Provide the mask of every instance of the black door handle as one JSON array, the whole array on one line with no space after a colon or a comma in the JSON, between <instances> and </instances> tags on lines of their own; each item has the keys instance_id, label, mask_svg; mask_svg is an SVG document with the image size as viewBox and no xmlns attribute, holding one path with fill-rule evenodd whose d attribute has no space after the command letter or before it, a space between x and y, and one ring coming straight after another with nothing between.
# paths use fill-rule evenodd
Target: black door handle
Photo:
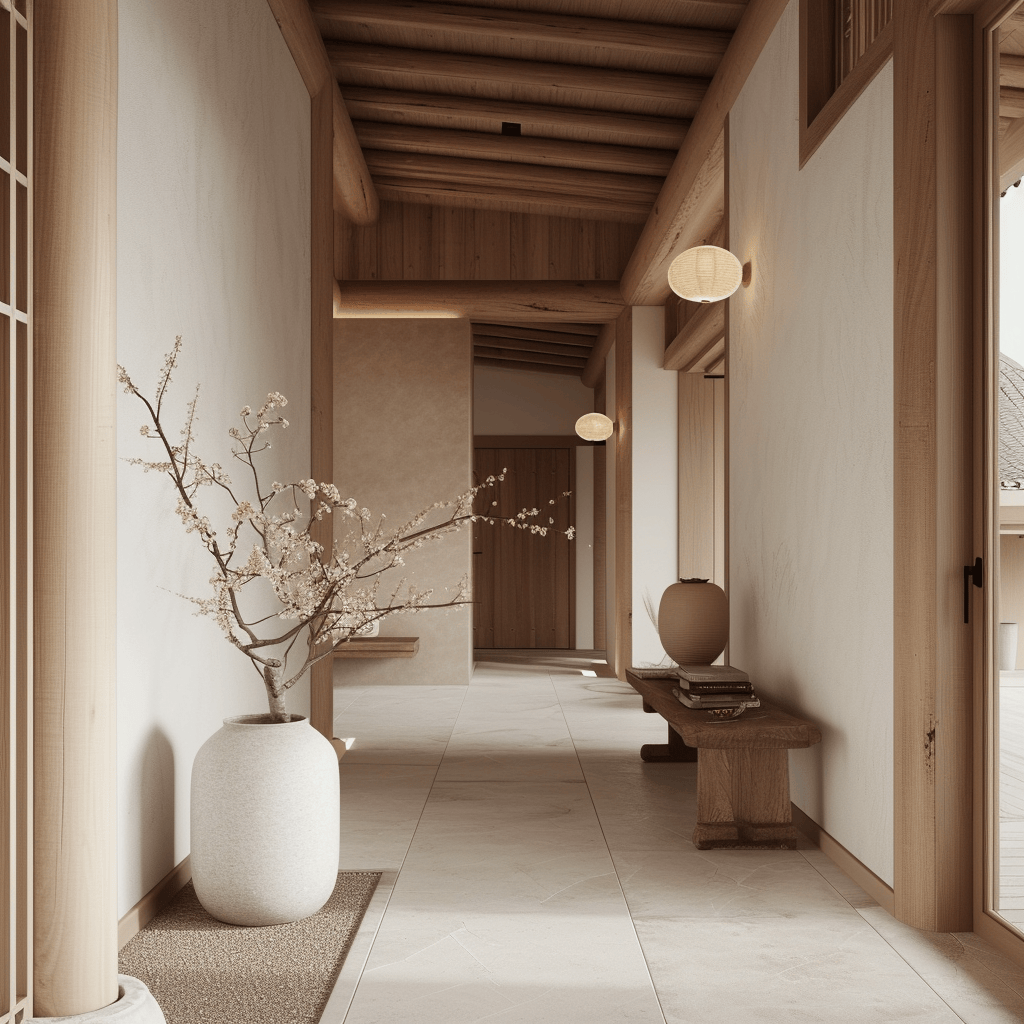
<instances>
[{"instance_id":1,"label":"black door handle","mask_svg":"<svg viewBox=\"0 0 1024 1024\"><path fill-rule=\"evenodd\" d=\"M972 582L975 587L982 588L984 578L983 567L983 562L981 557L977 557L974 562L973 566L968 565L964 566L964 623L969 624L970 596L970 586Z\"/></svg>"}]
</instances>

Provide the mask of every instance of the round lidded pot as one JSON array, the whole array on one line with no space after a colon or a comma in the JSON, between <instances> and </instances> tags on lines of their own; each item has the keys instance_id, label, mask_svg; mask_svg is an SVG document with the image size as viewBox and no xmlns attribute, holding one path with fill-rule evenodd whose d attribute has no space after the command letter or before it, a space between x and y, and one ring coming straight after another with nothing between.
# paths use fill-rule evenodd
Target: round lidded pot
<instances>
[{"instance_id":1,"label":"round lidded pot","mask_svg":"<svg viewBox=\"0 0 1024 1024\"><path fill-rule=\"evenodd\" d=\"M723 590L715 584L703 579L685 579L667 588L662 596L659 609L658 628L662 644L667 654L679 665L710 665L724 651L729 635L729 619L728 600Z\"/></svg>"}]
</instances>

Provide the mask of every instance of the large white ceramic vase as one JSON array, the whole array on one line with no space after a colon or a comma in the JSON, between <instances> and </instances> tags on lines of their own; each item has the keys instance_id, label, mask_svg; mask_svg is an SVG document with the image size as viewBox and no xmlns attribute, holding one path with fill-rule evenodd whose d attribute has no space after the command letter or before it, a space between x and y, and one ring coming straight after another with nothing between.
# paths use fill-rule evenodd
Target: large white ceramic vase
<instances>
[{"instance_id":1,"label":"large white ceramic vase","mask_svg":"<svg viewBox=\"0 0 1024 1024\"><path fill-rule=\"evenodd\" d=\"M313 914L325 904L336 884L339 860L340 797L337 756L330 742L298 715L289 723L276 723L267 714L225 718L223 727L200 748L193 765L191 783L191 862L193 882L199 902L213 917L231 924L261 926L293 922Z\"/></svg>"}]
</instances>

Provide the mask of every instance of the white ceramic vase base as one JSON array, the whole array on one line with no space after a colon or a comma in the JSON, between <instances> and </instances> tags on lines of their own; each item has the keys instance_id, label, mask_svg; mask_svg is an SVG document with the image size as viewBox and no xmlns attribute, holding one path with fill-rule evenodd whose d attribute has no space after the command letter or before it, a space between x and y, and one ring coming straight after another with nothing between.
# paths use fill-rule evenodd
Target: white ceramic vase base
<instances>
[{"instance_id":1,"label":"white ceramic vase base","mask_svg":"<svg viewBox=\"0 0 1024 1024\"><path fill-rule=\"evenodd\" d=\"M200 749L193 764L191 790L191 862L193 883L200 903L213 917L232 925L261 926L291 923L317 912L326 902L336 886L340 843L340 803L338 757L330 742L301 718L285 723L271 723L267 714L230 718Z\"/></svg>"},{"instance_id":2,"label":"white ceramic vase base","mask_svg":"<svg viewBox=\"0 0 1024 1024\"><path fill-rule=\"evenodd\" d=\"M51 1017L38 1017L26 1018L25 1024L53 1024L53 1022L63 1022L87 1024L91 1022L104 1022L104 1024L166 1024L165 1017L146 984L130 976L118 975L119 997L117 1001L99 1009L78 1015Z\"/></svg>"},{"instance_id":3,"label":"white ceramic vase base","mask_svg":"<svg viewBox=\"0 0 1024 1024\"><path fill-rule=\"evenodd\" d=\"M1004 622L999 624L997 649L998 671L1012 671L1016 669L1018 642L1018 622Z\"/></svg>"}]
</instances>

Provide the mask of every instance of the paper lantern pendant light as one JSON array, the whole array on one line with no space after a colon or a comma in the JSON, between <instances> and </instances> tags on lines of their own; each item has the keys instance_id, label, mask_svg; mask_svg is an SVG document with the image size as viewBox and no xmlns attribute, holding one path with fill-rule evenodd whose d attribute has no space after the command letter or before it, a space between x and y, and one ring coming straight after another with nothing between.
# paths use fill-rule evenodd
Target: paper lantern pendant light
<instances>
[{"instance_id":1,"label":"paper lantern pendant light","mask_svg":"<svg viewBox=\"0 0 1024 1024\"><path fill-rule=\"evenodd\" d=\"M595 441L604 441L612 435L614 428L613 422L609 417L596 412L583 415L576 421L575 428L577 435L586 440Z\"/></svg>"},{"instance_id":2,"label":"paper lantern pendant light","mask_svg":"<svg viewBox=\"0 0 1024 1024\"><path fill-rule=\"evenodd\" d=\"M717 246L702 245L685 251L673 260L668 271L668 282L672 290L681 297L690 301L706 303L722 300L732 295L742 283L743 269L737 257L727 250Z\"/></svg>"}]
</instances>

